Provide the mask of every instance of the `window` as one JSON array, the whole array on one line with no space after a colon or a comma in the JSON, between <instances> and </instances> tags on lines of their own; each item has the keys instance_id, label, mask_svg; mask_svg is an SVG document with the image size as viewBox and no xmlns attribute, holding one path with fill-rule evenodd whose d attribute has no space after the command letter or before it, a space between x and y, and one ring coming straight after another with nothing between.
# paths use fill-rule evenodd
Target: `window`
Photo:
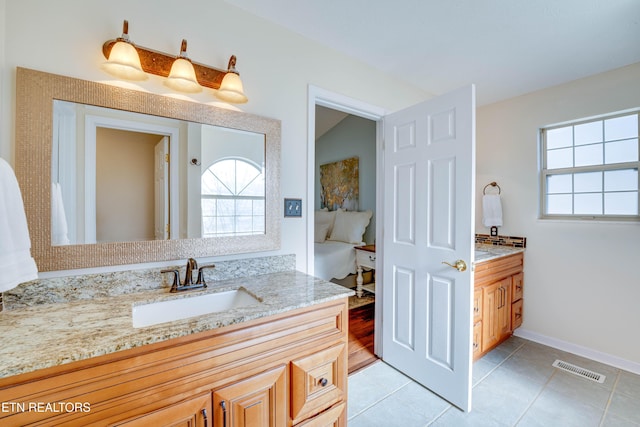
<instances>
[{"instance_id":1,"label":"window","mask_svg":"<svg viewBox=\"0 0 640 427\"><path fill-rule=\"evenodd\" d=\"M639 139L638 135L640 112L634 112L568 124L548 127L541 130L542 154L541 169L541 217L546 218L640 220L639 197Z\"/></svg>"},{"instance_id":2,"label":"window","mask_svg":"<svg viewBox=\"0 0 640 427\"><path fill-rule=\"evenodd\" d=\"M201 180L202 232L203 237L261 234L265 233L265 183L262 168L241 158L219 160L202 173Z\"/></svg>"}]
</instances>

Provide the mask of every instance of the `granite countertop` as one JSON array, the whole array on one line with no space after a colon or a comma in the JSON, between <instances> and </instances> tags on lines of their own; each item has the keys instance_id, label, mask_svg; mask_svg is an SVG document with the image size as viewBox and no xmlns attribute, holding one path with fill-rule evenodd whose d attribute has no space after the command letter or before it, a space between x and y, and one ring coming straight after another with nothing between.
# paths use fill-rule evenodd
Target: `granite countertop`
<instances>
[{"instance_id":1,"label":"granite countertop","mask_svg":"<svg viewBox=\"0 0 640 427\"><path fill-rule=\"evenodd\" d=\"M524 250L526 249L517 247L496 245L484 244L475 244L475 264L477 264L496 259L502 257L507 256L526 251Z\"/></svg>"},{"instance_id":2,"label":"granite countertop","mask_svg":"<svg viewBox=\"0 0 640 427\"><path fill-rule=\"evenodd\" d=\"M172 294L163 289L73 302L44 304L2 312L0 318L3 344L0 349L0 379L37 370L94 357L239 323L354 295L353 290L295 271L288 271L235 279L223 280L210 283L208 289ZM242 287L260 300L260 304L236 308L225 312L208 314L187 319L138 328L132 327L132 306L174 298L184 298L211 293L238 289Z\"/></svg>"}]
</instances>

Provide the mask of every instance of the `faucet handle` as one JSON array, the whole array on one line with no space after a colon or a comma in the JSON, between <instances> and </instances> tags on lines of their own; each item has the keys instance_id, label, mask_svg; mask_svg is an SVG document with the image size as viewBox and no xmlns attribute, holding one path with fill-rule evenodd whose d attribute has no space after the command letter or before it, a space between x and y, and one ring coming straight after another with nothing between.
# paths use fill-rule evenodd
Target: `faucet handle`
<instances>
[{"instance_id":1,"label":"faucet handle","mask_svg":"<svg viewBox=\"0 0 640 427\"><path fill-rule=\"evenodd\" d=\"M173 276L173 281L170 292L176 292L179 285L180 280L179 277L179 270L175 269L169 269L165 270L161 270L161 273L173 273L174 277Z\"/></svg>"},{"instance_id":2,"label":"faucet handle","mask_svg":"<svg viewBox=\"0 0 640 427\"><path fill-rule=\"evenodd\" d=\"M205 287L207 287L204 277L203 270L209 268L215 268L215 264L209 264L211 265L206 265L202 266L198 269L198 273L197 280L196 284L200 284L204 286Z\"/></svg>"}]
</instances>

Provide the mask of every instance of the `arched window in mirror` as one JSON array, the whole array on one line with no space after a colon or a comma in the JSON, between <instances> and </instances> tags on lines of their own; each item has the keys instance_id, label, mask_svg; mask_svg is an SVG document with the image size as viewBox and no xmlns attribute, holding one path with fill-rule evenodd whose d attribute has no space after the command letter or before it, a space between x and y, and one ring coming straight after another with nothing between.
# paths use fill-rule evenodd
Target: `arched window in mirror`
<instances>
[{"instance_id":1,"label":"arched window in mirror","mask_svg":"<svg viewBox=\"0 0 640 427\"><path fill-rule=\"evenodd\" d=\"M265 233L265 191L264 172L262 166L242 158L228 158L217 161L204 171L201 177L202 237L261 234Z\"/></svg>"}]
</instances>

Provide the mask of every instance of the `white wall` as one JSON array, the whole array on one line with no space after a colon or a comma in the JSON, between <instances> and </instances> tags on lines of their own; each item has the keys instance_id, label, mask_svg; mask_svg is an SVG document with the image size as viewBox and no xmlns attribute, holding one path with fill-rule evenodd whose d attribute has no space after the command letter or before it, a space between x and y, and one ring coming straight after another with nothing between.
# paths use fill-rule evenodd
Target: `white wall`
<instances>
[{"instance_id":1,"label":"white wall","mask_svg":"<svg viewBox=\"0 0 640 427\"><path fill-rule=\"evenodd\" d=\"M313 203L313 194L307 200L307 88L310 84L391 110L396 110L424 99L428 96L414 87L399 85L398 80L256 17L220 0L186 0L178 3L168 0L106 1L58 0L0 0L0 20L2 16L2 5L6 2L6 24L0 32L0 50L4 45L5 53L1 77L6 89L2 91L2 105L7 106L0 118L0 154L11 162L15 152L12 138L14 125L15 70L18 66L95 81L112 81L99 67L104 60L101 49L103 43L120 35L124 18L129 21L129 33L133 42L160 51L178 53L181 38L188 39L188 54L194 61L225 69L231 53L238 56L237 67L241 74L249 102L238 107L244 111L282 120L282 174L281 195L288 197L302 198L304 203ZM306 272L307 244L301 236L306 236L307 219L283 219L281 251L272 254L296 254L297 268ZM157 77L152 76L139 88L162 94L169 92ZM195 101L213 103L217 100L207 91L192 97Z\"/></svg>"},{"instance_id":2,"label":"white wall","mask_svg":"<svg viewBox=\"0 0 640 427\"><path fill-rule=\"evenodd\" d=\"M505 220L499 234L527 237L527 251L525 255L525 309L523 329L546 337L640 363L640 274L638 268L640 261L640 224L604 223L568 221L544 221L538 219L538 129L542 126L636 107L640 107L640 63L627 67L480 108L477 114L477 185L478 205L483 186L496 180L502 189ZM477 212L476 232L489 232L481 224L481 212Z\"/></svg>"}]
</instances>

